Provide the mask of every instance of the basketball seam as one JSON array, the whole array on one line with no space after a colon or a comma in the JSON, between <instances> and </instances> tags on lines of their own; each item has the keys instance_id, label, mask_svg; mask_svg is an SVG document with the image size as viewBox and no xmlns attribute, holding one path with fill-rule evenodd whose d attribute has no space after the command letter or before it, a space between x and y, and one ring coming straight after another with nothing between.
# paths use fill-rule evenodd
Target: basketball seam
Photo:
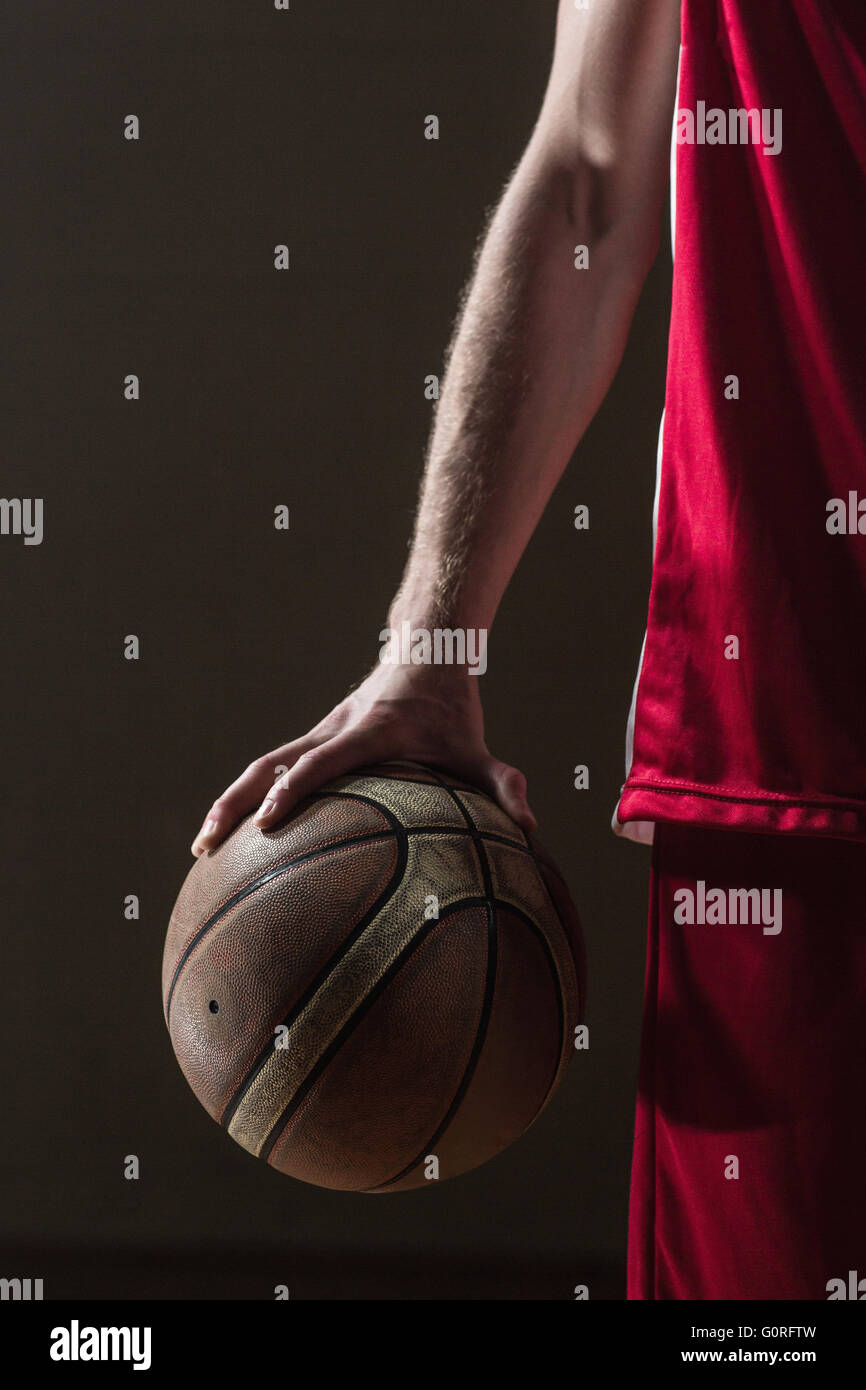
<instances>
[{"instance_id":1,"label":"basketball seam","mask_svg":"<svg viewBox=\"0 0 866 1390\"><path fill-rule=\"evenodd\" d=\"M562 984L557 964L545 935L531 917L521 909L510 904L503 903L502 908L510 911L532 930L542 947L554 986L558 1015L558 1033L562 1041L559 1053L554 1064L553 1073L543 1098L526 1128L530 1128L542 1112L551 1096L562 1067L568 1039L565 1030L565 1005Z\"/></svg>"},{"instance_id":2,"label":"basketball seam","mask_svg":"<svg viewBox=\"0 0 866 1390\"><path fill-rule=\"evenodd\" d=\"M273 1125L257 1155L266 1160L291 1119L313 1087L373 1006L384 993L395 977L420 947L427 942L434 931L458 911L471 907L484 907L487 899L480 896L469 896L453 903L443 910L439 917L423 924L361 1002L310 1070Z\"/></svg>"},{"instance_id":3,"label":"basketball seam","mask_svg":"<svg viewBox=\"0 0 866 1390\"><path fill-rule=\"evenodd\" d=\"M324 853L333 848L340 848L353 841L357 836L380 835L387 835L391 828L390 821L387 829L373 830L362 830L334 838L324 837L315 841L315 848L307 853L314 855ZM213 917L222 907L230 905L239 889L222 898L211 914ZM308 803L318 795L314 793L303 798L294 809L296 815L308 807ZM295 856L290 860L280 861L288 866L302 856ZM277 825L271 829L277 830L281 827ZM211 858L209 852L203 858ZM271 871L263 869L263 874ZM272 869L280 866L273 864ZM258 879L249 881L254 884ZM267 828L262 833L269 833Z\"/></svg>"},{"instance_id":4,"label":"basketball seam","mask_svg":"<svg viewBox=\"0 0 866 1390\"><path fill-rule=\"evenodd\" d=\"M420 930L361 1003L311 1070L274 1124L258 1156L266 1160L283 1131L328 1067L374 1005L419 948L430 940L433 930L457 912L470 907L487 907L488 901L483 895L457 901L444 910L439 918ZM512 913L533 931L543 949L556 996L560 1036L564 1036L564 1005L558 971L547 941L535 922L521 909L495 896L490 902L499 910ZM397 1175L371 1187L350 1190L369 1193L378 1192L407 1176L449 1125L453 1115L450 1105L447 1115L434 1132L434 1136L424 1147L425 1152ZM552 1093L562 1061L557 1054L551 1079L526 1129L532 1126L544 1109Z\"/></svg>"},{"instance_id":5,"label":"basketball seam","mask_svg":"<svg viewBox=\"0 0 866 1390\"><path fill-rule=\"evenodd\" d=\"M201 926L187 944L176 964L166 998L166 1020L169 1021L172 1002L179 978L193 952L207 933L232 909L262 886L299 865L351 847L394 837L395 830L384 830L350 838L343 841L332 843L323 849L317 849L292 858L264 873L222 903Z\"/></svg>"},{"instance_id":6,"label":"basketball seam","mask_svg":"<svg viewBox=\"0 0 866 1390\"><path fill-rule=\"evenodd\" d=\"M529 853L534 861L537 873L563 935L567 951L574 965L578 997L578 1014L580 1019L584 1018L585 1010L586 982L586 955L585 946L582 941L582 926L578 920L578 927L581 937L581 959L579 963L571 944L571 931L563 918L546 877L545 869L549 869L558 879L566 895L570 899L570 892L567 882L555 864L543 861L534 849L529 841L527 841Z\"/></svg>"},{"instance_id":7,"label":"basketball seam","mask_svg":"<svg viewBox=\"0 0 866 1390\"><path fill-rule=\"evenodd\" d=\"M436 834L472 834L458 826L422 826L404 827L384 805L359 792L334 791L311 794L361 801L381 811L391 823L391 829L367 833L332 842L287 860L267 871L222 902L196 932L182 952L175 966L166 998L165 1010L167 1024L170 1020L171 1006L180 976L194 951L208 933L230 911L258 888L291 868L356 844L365 844L388 838L399 831L407 835ZM495 833L478 831L478 834L492 841L503 843L533 858L530 849Z\"/></svg>"},{"instance_id":8,"label":"basketball seam","mask_svg":"<svg viewBox=\"0 0 866 1390\"><path fill-rule=\"evenodd\" d=\"M405 874L410 836L444 834L471 838L484 884L484 896L467 897L447 907L438 918L423 924L350 1016L305 1077L268 1132L258 1155L267 1159L291 1119L357 1027L414 954L455 911L468 906L485 906L488 926L488 947L484 991L473 1044L459 1084L443 1118L422 1151L396 1175L365 1190L372 1193L390 1187L409 1175L447 1130L467 1095L486 1041L494 1002L498 967L498 910L508 910L530 927L541 945L554 986L562 1047L549 1084L527 1128L534 1122L549 1100L566 1057L565 1011L562 981L557 961L543 933L525 912L495 895L486 844L500 844L532 859L571 956L569 935L542 868L542 864L528 837L522 841L478 827L457 793L472 788L452 787L432 768L417 765L431 780L377 773L385 780L410 786L440 786L459 810L463 826L404 826L385 804L349 786L340 790L324 788L311 794L305 801L323 800L329 797L364 802L379 811L389 823L389 829L345 837L296 856L266 872L224 901L191 938L177 962L168 992L166 1011L167 1019L183 970L208 933L236 906L261 887L297 866L358 845L394 839L398 848L397 860L387 886L293 1005L286 1022L290 1026L364 930L387 903ZM271 1036L234 1092L219 1121L227 1128L251 1085L274 1050Z\"/></svg>"},{"instance_id":9,"label":"basketball seam","mask_svg":"<svg viewBox=\"0 0 866 1390\"><path fill-rule=\"evenodd\" d=\"M280 1025L289 1029L309 1001L322 987L333 971L355 942L388 902L404 875L408 856L408 836L397 823L394 833L397 850L395 865L383 890L327 960L281 1021ZM274 1042L271 1034L233 1093L218 1122L227 1129L251 1085L273 1054Z\"/></svg>"},{"instance_id":10,"label":"basketball seam","mask_svg":"<svg viewBox=\"0 0 866 1390\"><path fill-rule=\"evenodd\" d=\"M456 804L465 821L477 855L484 885L488 924L488 954L485 977L485 989L473 1045L460 1082L440 1123L424 1147L413 1160L395 1175L377 1184L367 1191L378 1191L402 1180L423 1160L450 1125L462 1104L470 1085L486 1040L493 1003L498 965L498 928L496 902L493 896L492 876L480 832L469 812L457 795L438 775L437 780Z\"/></svg>"},{"instance_id":11,"label":"basketball seam","mask_svg":"<svg viewBox=\"0 0 866 1390\"><path fill-rule=\"evenodd\" d=\"M544 934L528 914L504 900L494 896L492 900L498 911L511 912L531 929L541 945L553 985L557 1008L558 1024L558 1037L565 1039L565 1014L561 983L556 963ZM562 1066L562 1045L561 1043L554 1062L552 1075L541 1100L522 1133L526 1132L536 1121L546 1106L553 1091ZM396 1176L363 1191L371 1193L381 1191L406 1177L427 1154L421 1156ZM427 1147L428 1151L449 1125L455 1114L449 1113L446 1120L433 1136Z\"/></svg>"},{"instance_id":12,"label":"basketball seam","mask_svg":"<svg viewBox=\"0 0 866 1390\"><path fill-rule=\"evenodd\" d=\"M464 807L458 803L458 808L468 822L468 828L455 825L424 825L404 826L401 822L397 822L407 834L467 834L506 845L534 859L535 855L527 842L523 843L498 832L482 830L475 826ZM373 798L363 793L346 790L324 790L320 793L312 793L313 797L330 797L359 800L384 811L388 809ZM443 787L450 792L451 788L443 783ZM404 780L402 779L383 779L387 780ZM431 785L429 782L420 785Z\"/></svg>"},{"instance_id":13,"label":"basketball seam","mask_svg":"<svg viewBox=\"0 0 866 1390\"><path fill-rule=\"evenodd\" d=\"M434 773L435 782L422 784L442 786L455 802L464 822L464 826L433 827L423 826L406 827L394 817L388 808L369 795L351 790L322 791L311 795L325 797L331 796L359 800L383 812L393 821L395 835L405 836L406 848L404 861L394 870L405 869L405 860L408 856L408 837L439 833L455 836L468 836L475 845L488 898L492 890L492 882L486 857L477 847L481 834L465 807L459 801L451 788ZM382 909L395 889L393 877L382 897L343 943L336 955L332 956L300 1001L297 1002L281 1026L290 1027L303 1007L324 984L339 962L376 913ZM228 1128L243 1099L256 1077L267 1063L273 1051L273 1042L270 1036L233 1094L229 1104L220 1118L220 1124ZM263 1157L268 1153L296 1107L294 1103L298 1094L306 1094L310 1077L317 1074L320 1058L275 1122L257 1156ZM486 1034L486 1021L483 1008L488 1002L487 979L485 997L479 1024ZM477 1057L474 1048L467 1065L473 1071ZM467 1081L457 1095L454 1104L459 1105ZM427 934L423 931L411 940L424 940ZM450 1123L451 1113L450 1109L445 1123ZM492 988L488 1004L492 1006ZM323 1056L331 1057L330 1048ZM505 844L513 843L503 838ZM385 978L390 978L390 973L386 972ZM488 931L490 914L488 909ZM275 1135L273 1129L279 1126Z\"/></svg>"},{"instance_id":14,"label":"basketball seam","mask_svg":"<svg viewBox=\"0 0 866 1390\"><path fill-rule=\"evenodd\" d=\"M578 996L578 1018L582 1018L584 1013L584 982L571 943L571 935L549 886L544 870L546 866L527 837L528 850L535 865L537 876L559 926L566 951L573 964ZM546 1097L535 1117L539 1114L546 1104L557 1078L570 1054L568 1048L569 1040L565 1032L565 1013L564 994L561 973L546 940L545 947L552 959L557 985L557 995L560 1011L562 1045L555 1073ZM558 868L551 863L550 867L559 879L568 895L568 886ZM531 925L533 920L515 906L514 911Z\"/></svg>"}]
</instances>

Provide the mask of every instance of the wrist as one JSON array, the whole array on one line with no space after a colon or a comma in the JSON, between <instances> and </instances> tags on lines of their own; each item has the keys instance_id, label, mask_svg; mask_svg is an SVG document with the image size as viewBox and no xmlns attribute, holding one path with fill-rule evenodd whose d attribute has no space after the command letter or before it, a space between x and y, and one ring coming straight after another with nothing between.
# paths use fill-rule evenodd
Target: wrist
<instances>
[{"instance_id":1,"label":"wrist","mask_svg":"<svg viewBox=\"0 0 866 1390\"><path fill-rule=\"evenodd\" d=\"M388 623L379 633L379 659L382 666L441 673L442 678L452 683L475 678L485 673L487 666L487 628L465 627L421 620L416 616L410 617L399 611L389 613Z\"/></svg>"}]
</instances>

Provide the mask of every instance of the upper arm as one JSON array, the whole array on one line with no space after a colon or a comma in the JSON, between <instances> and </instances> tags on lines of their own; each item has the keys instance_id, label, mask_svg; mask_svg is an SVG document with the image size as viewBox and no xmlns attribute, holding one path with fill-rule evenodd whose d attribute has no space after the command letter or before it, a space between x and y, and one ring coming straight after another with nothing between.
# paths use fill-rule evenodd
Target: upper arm
<instances>
[{"instance_id":1,"label":"upper arm","mask_svg":"<svg viewBox=\"0 0 866 1390\"><path fill-rule=\"evenodd\" d=\"M555 47L547 88L527 153L571 181L574 219L602 235L613 228L653 252L658 240L660 216L668 180L680 34L680 0L589 0L587 9L576 9L575 0L559 0Z\"/></svg>"}]
</instances>

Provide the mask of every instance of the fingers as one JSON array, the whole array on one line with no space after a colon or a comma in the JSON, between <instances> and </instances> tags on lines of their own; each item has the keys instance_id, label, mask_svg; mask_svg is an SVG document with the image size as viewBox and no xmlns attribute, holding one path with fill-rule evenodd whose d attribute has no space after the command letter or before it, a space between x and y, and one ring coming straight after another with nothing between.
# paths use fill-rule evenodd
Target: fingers
<instances>
[{"instance_id":1,"label":"fingers","mask_svg":"<svg viewBox=\"0 0 866 1390\"><path fill-rule=\"evenodd\" d=\"M369 730L362 734L354 732L332 738L298 757L288 772L269 788L259 809L254 818L254 823L262 829L269 829L284 818L299 801L332 779L366 763L378 761L384 749L391 758L400 756L392 739Z\"/></svg>"},{"instance_id":2,"label":"fingers","mask_svg":"<svg viewBox=\"0 0 866 1390\"><path fill-rule=\"evenodd\" d=\"M311 745L309 737L258 759L249 765L245 770L212 805L197 836L192 843L191 852L196 857L217 846L243 817L259 804L278 775L278 767L291 768Z\"/></svg>"},{"instance_id":3,"label":"fingers","mask_svg":"<svg viewBox=\"0 0 866 1390\"><path fill-rule=\"evenodd\" d=\"M238 822L256 808L254 824L265 831L282 821L301 800L331 780L364 765L407 757L433 762L429 728L422 739L411 725L391 718L372 720L350 731L313 733L253 762L213 804L191 848L196 858L221 843ZM484 789L528 835L536 829L537 823L527 801L525 776L517 769L491 756L476 736L457 741L442 732L438 745L445 766Z\"/></svg>"},{"instance_id":4,"label":"fingers","mask_svg":"<svg viewBox=\"0 0 866 1390\"><path fill-rule=\"evenodd\" d=\"M486 761L481 770L484 787L506 813L528 834L537 830L537 821L528 804L526 793L526 779L519 770L490 756Z\"/></svg>"}]
</instances>

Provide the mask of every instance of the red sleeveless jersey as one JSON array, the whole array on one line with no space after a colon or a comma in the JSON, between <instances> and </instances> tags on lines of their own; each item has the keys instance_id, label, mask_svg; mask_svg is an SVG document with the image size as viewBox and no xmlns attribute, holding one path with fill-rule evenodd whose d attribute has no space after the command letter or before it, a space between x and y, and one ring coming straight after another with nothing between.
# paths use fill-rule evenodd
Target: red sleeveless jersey
<instances>
[{"instance_id":1,"label":"red sleeveless jersey","mask_svg":"<svg viewBox=\"0 0 866 1390\"><path fill-rule=\"evenodd\" d=\"M680 70L674 128L674 276L665 407L660 440L653 567L647 627L629 727L626 776L613 827L632 838L650 839L654 820L866 839L866 378L864 374L864 270L866 250L866 0L683 0Z\"/></svg>"}]
</instances>

